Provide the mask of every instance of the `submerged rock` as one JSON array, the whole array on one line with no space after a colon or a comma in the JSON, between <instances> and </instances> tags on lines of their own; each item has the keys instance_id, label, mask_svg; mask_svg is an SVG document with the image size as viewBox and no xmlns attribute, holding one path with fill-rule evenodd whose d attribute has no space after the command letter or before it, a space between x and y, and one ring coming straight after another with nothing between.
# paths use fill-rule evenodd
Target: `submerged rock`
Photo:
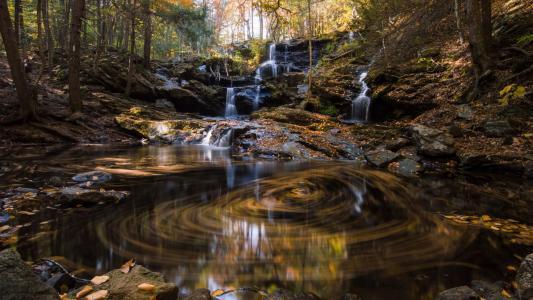
<instances>
[{"instance_id":1,"label":"submerged rock","mask_svg":"<svg viewBox=\"0 0 533 300\"><path fill-rule=\"evenodd\" d=\"M184 299L187 300L210 300L212 299L210 291L207 289L198 289L191 292L193 293L189 295Z\"/></svg>"},{"instance_id":2,"label":"submerged rock","mask_svg":"<svg viewBox=\"0 0 533 300\"><path fill-rule=\"evenodd\" d=\"M121 270L117 269L105 274L110 279L98 285L92 285L92 288L95 292L100 291L108 291L108 295L106 299L113 300L125 299L132 300L145 300L149 299L168 300L173 300L177 299L178 293L178 289L175 284L166 282L164 277L159 273L153 272L139 265L135 265L128 273L123 273ZM138 288L142 284L148 284L146 285L154 288L147 289ZM74 295L82 289L70 293Z\"/></svg>"},{"instance_id":3,"label":"submerged rock","mask_svg":"<svg viewBox=\"0 0 533 300\"><path fill-rule=\"evenodd\" d=\"M521 299L528 299L533 298L533 253L529 254L521 264L517 273L516 280L518 286L518 293Z\"/></svg>"},{"instance_id":4,"label":"submerged rock","mask_svg":"<svg viewBox=\"0 0 533 300\"><path fill-rule=\"evenodd\" d=\"M414 125L411 129L412 135L418 151L422 155L433 157L437 157L450 156L455 154L456 150L454 146L454 140L452 136L448 133L441 130L436 129L427 127L422 125Z\"/></svg>"},{"instance_id":5,"label":"submerged rock","mask_svg":"<svg viewBox=\"0 0 533 300\"><path fill-rule=\"evenodd\" d=\"M319 300L320 298L315 295L311 293L301 292L293 292L286 290L278 290L266 297L267 300Z\"/></svg>"},{"instance_id":6,"label":"submerged rock","mask_svg":"<svg viewBox=\"0 0 533 300\"><path fill-rule=\"evenodd\" d=\"M46 300L59 299L58 293L51 287L40 281L38 277L33 273L31 269L20 257L18 253L11 249L8 249L0 252L0 289L1 293L0 298L4 300L24 300L41 299Z\"/></svg>"}]
</instances>

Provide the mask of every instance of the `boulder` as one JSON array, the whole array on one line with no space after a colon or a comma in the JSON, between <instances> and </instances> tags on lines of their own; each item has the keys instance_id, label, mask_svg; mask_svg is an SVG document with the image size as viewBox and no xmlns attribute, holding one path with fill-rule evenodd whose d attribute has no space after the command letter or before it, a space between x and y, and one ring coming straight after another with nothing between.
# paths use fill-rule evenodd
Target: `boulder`
<instances>
[{"instance_id":1,"label":"boulder","mask_svg":"<svg viewBox=\"0 0 533 300\"><path fill-rule=\"evenodd\" d=\"M98 285L90 284L94 292L103 291L108 291L108 295L106 299L111 300L120 300L124 299L133 300L147 300L151 299L164 300L176 300L178 296L178 289L175 284L166 282L164 277L159 273L153 272L138 264L130 269L129 273L124 273L120 270L114 270L104 275L110 278L106 281ZM142 284L147 284L153 286L153 289L142 289L138 287ZM73 296L82 289L71 292Z\"/></svg>"},{"instance_id":2,"label":"boulder","mask_svg":"<svg viewBox=\"0 0 533 300\"><path fill-rule=\"evenodd\" d=\"M476 294L476 292L469 287L467 286L460 286L462 287L458 287L446 290L440 293L436 299L439 300L477 300L481 298Z\"/></svg>"},{"instance_id":3,"label":"boulder","mask_svg":"<svg viewBox=\"0 0 533 300\"><path fill-rule=\"evenodd\" d=\"M398 154L389 150L377 150L366 153L365 156L366 160L372 165L377 167L380 168L385 167L390 163L397 159L399 156Z\"/></svg>"},{"instance_id":4,"label":"boulder","mask_svg":"<svg viewBox=\"0 0 533 300\"><path fill-rule=\"evenodd\" d=\"M427 127L422 125L414 125L411 129L412 136L417 147L417 150L419 154L431 157L442 157L454 155L456 152L454 145L454 138L448 133L444 131L432 128Z\"/></svg>"},{"instance_id":5,"label":"boulder","mask_svg":"<svg viewBox=\"0 0 533 300\"><path fill-rule=\"evenodd\" d=\"M59 299L58 293L54 289L43 282L34 274L29 266L23 261L18 253L11 249L8 249L0 252L0 296L2 300L28 300L39 299L46 300Z\"/></svg>"},{"instance_id":6,"label":"boulder","mask_svg":"<svg viewBox=\"0 0 533 300\"><path fill-rule=\"evenodd\" d=\"M518 293L521 299L529 299L533 298L533 253L527 256L520 266L516 276L516 281L518 285Z\"/></svg>"}]
</instances>

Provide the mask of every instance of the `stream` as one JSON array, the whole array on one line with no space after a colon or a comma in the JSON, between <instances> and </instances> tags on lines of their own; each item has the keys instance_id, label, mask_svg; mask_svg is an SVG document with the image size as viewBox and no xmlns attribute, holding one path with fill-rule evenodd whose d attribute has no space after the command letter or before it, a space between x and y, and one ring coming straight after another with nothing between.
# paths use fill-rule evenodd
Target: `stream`
<instances>
[{"instance_id":1,"label":"stream","mask_svg":"<svg viewBox=\"0 0 533 300\"><path fill-rule=\"evenodd\" d=\"M57 176L71 184L70 179L76 173L101 169L114 175L102 188L128 191L132 194L123 201L87 208L72 208L63 213L50 209L42 210L19 230L16 247L26 261L45 257L62 257L89 275L100 274L118 267L130 258L152 270L161 272L184 293L203 286L212 290L251 287L267 290L277 287L313 292L324 299L339 299L347 292L355 293L364 299L431 299L444 289L466 284L475 279L491 281L502 280L507 266L517 264L520 256L533 250L531 246L511 242L506 236L478 227L449 222L442 214L458 212L464 215L488 215L526 222L531 219L530 199L508 200L492 188L516 192L527 187L527 183L510 179L471 176L452 179L442 177L400 178L389 173L366 168L352 162L250 160L232 157L227 150L203 145L126 147L89 145L62 149L43 149L42 154L20 150L9 159L16 167L8 166L0 190L16 186L35 188L45 186L50 177ZM220 299L248 299L232 295ZM12 222L26 223L25 215Z\"/></svg>"}]
</instances>

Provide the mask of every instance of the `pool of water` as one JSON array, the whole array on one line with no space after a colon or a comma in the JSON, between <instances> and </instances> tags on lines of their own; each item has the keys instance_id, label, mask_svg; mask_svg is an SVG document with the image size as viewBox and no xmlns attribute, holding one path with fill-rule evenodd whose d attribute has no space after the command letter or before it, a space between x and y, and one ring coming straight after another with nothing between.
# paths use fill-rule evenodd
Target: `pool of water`
<instances>
[{"instance_id":1,"label":"pool of water","mask_svg":"<svg viewBox=\"0 0 533 300\"><path fill-rule=\"evenodd\" d=\"M31 225L20 228L17 249L27 261L50 256L62 257L89 274L102 274L132 258L149 269L161 272L184 292L197 288L224 289L251 287L268 290L279 287L315 293L324 299L338 299L347 292L356 293L364 299L431 299L444 289L466 284L475 279L492 281L504 279L506 266L518 264L520 256L533 251L533 247L512 242L506 236L477 227L453 223L440 216L444 213L512 218L527 223L533 215L528 182L471 176L451 179L441 177L417 179L401 178L386 172L366 168L350 162L298 161L261 161L231 157L227 151L198 146L150 146L137 148L98 146L80 146L72 148L57 148L11 152L3 161L11 164L0 189L14 186L39 187L54 175L66 179L79 172L98 169L113 173L113 180L105 184L104 189L128 190L132 194L121 203L59 213L45 210L37 215ZM510 190L515 192L514 198L507 197Z\"/></svg>"}]
</instances>

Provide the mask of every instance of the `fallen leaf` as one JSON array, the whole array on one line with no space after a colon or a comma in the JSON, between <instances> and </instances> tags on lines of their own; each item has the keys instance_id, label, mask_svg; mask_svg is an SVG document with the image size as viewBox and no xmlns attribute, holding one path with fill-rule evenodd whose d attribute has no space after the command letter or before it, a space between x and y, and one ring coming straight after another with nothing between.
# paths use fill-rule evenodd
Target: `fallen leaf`
<instances>
[{"instance_id":1,"label":"fallen leaf","mask_svg":"<svg viewBox=\"0 0 533 300\"><path fill-rule=\"evenodd\" d=\"M79 299L87 295L94 290L93 289L91 286L87 285L86 285L77 293L76 294L76 299Z\"/></svg>"},{"instance_id":2,"label":"fallen leaf","mask_svg":"<svg viewBox=\"0 0 533 300\"><path fill-rule=\"evenodd\" d=\"M483 222L488 222L492 220L490 216L486 215L483 215L481 218Z\"/></svg>"},{"instance_id":3,"label":"fallen leaf","mask_svg":"<svg viewBox=\"0 0 533 300\"><path fill-rule=\"evenodd\" d=\"M68 299L68 294L66 293L59 295L59 299L62 300L68 300L69 298Z\"/></svg>"},{"instance_id":4,"label":"fallen leaf","mask_svg":"<svg viewBox=\"0 0 533 300\"><path fill-rule=\"evenodd\" d=\"M121 266L120 271L125 274L129 273L130 269L134 267L135 265L135 260L133 259L131 259L125 263Z\"/></svg>"},{"instance_id":5,"label":"fallen leaf","mask_svg":"<svg viewBox=\"0 0 533 300\"><path fill-rule=\"evenodd\" d=\"M146 283L143 283L138 285L138 289L142 291L149 292L154 292L156 289L155 285L150 284Z\"/></svg>"},{"instance_id":6,"label":"fallen leaf","mask_svg":"<svg viewBox=\"0 0 533 300\"><path fill-rule=\"evenodd\" d=\"M212 297L215 297L223 295L225 293L224 290L218 289L214 291L211 294Z\"/></svg>"},{"instance_id":7,"label":"fallen leaf","mask_svg":"<svg viewBox=\"0 0 533 300\"><path fill-rule=\"evenodd\" d=\"M84 299L89 300L101 300L107 298L107 297L109 293L107 290L99 290L89 295Z\"/></svg>"},{"instance_id":8,"label":"fallen leaf","mask_svg":"<svg viewBox=\"0 0 533 300\"><path fill-rule=\"evenodd\" d=\"M95 285L99 285L108 281L109 280L109 276L104 275L102 276L96 276L91 279L91 283Z\"/></svg>"},{"instance_id":9,"label":"fallen leaf","mask_svg":"<svg viewBox=\"0 0 533 300\"><path fill-rule=\"evenodd\" d=\"M511 298L512 297L510 293L508 291L504 290L502 290L501 295L507 298Z\"/></svg>"},{"instance_id":10,"label":"fallen leaf","mask_svg":"<svg viewBox=\"0 0 533 300\"><path fill-rule=\"evenodd\" d=\"M5 226L1 226L0 229L0 233L6 231L10 229L10 226L8 225L3 225Z\"/></svg>"}]
</instances>

